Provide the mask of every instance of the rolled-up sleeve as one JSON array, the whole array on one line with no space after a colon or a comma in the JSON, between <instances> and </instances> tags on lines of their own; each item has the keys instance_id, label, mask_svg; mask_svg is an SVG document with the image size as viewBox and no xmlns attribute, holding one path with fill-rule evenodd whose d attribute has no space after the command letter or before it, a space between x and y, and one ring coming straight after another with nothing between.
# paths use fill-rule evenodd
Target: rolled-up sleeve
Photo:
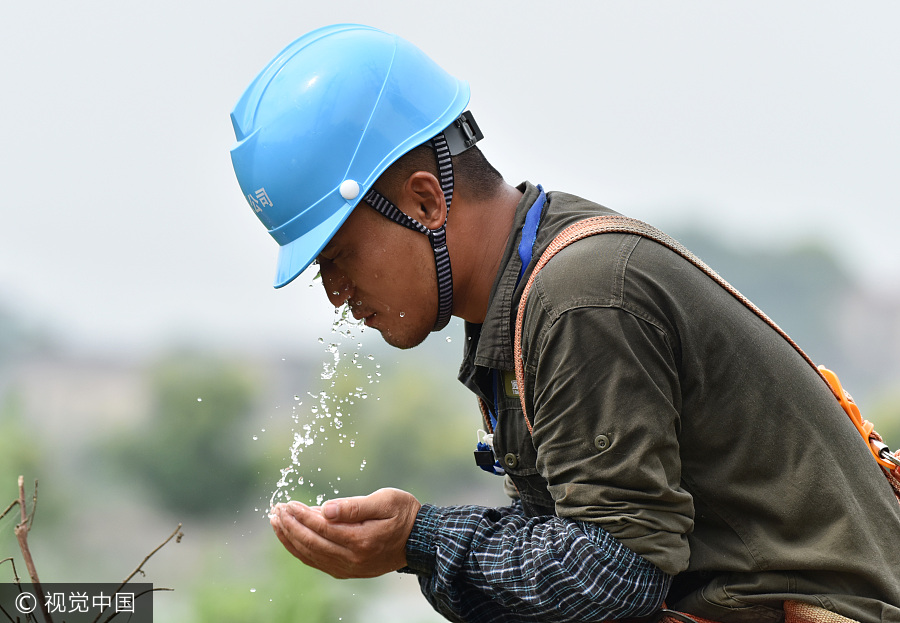
<instances>
[{"instance_id":1,"label":"rolled-up sleeve","mask_svg":"<svg viewBox=\"0 0 900 623\"><path fill-rule=\"evenodd\" d=\"M530 360L533 403L533 439L537 454L537 469L546 480L558 516L596 523L627 547L672 575L687 569L690 553L687 537L693 526L693 503L691 495L682 488L678 439L680 392L677 368L672 349L662 328L639 313L611 305L577 305L556 316L539 311L531 318L540 326L533 339L538 340L537 356Z\"/></svg>"}]
</instances>

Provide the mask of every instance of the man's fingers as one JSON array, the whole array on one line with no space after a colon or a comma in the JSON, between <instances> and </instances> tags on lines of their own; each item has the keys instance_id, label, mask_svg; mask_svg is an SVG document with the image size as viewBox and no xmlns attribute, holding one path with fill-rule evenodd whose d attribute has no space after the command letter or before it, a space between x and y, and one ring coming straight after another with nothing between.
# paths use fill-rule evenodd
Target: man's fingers
<instances>
[{"instance_id":1,"label":"man's fingers","mask_svg":"<svg viewBox=\"0 0 900 623\"><path fill-rule=\"evenodd\" d=\"M272 522L276 535L288 551L303 563L327 572L336 577L348 577L343 570L343 561L353 558L352 553L339 542L329 539L328 534L322 534L318 531L327 529L327 522L316 512L305 507L283 507L277 510L277 518Z\"/></svg>"},{"instance_id":2,"label":"man's fingers","mask_svg":"<svg viewBox=\"0 0 900 623\"><path fill-rule=\"evenodd\" d=\"M321 507L310 507L295 501L273 507L271 522L276 535L290 553L306 564L326 572L335 577L374 577L403 567L406 563L406 543L420 505L412 494L395 489L382 489L368 496L331 500Z\"/></svg>"},{"instance_id":3,"label":"man's fingers","mask_svg":"<svg viewBox=\"0 0 900 623\"><path fill-rule=\"evenodd\" d=\"M367 519L361 501L366 498L345 498L343 499L327 501L322 508L322 514L329 522L350 523L357 523Z\"/></svg>"},{"instance_id":4,"label":"man's fingers","mask_svg":"<svg viewBox=\"0 0 900 623\"><path fill-rule=\"evenodd\" d=\"M305 564L309 564L307 557L295 547L285 530L278 512L273 510L270 521L276 536L288 552Z\"/></svg>"},{"instance_id":5,"label":"man's fingers","mask_svg":"<svg viewBox=\"0 0 900 623\"><path fill-rule=\"evenodd\" d=\"M321 509L322 514L328 521L338 523L359 523L370 520L389 519L397 515L399 502L414 498L408 493L395 489L386 488L377 491L367 496L352 497L332 500L325 502Z\"/></svg>"},{"instance_id":6,"label":"man's fingers","mask_svg":"<svg viewBox=\"0 0 900 623\"><path fill-rule=\"evenodd\" d=\"M323 517L321 513L317 511L298 503L292 503L281 508L280 517L282 528L295 545L297 547L304 546L311 551L329 550L339 547L335 540L336 535L329 521Z\"/></svg>"}]
</instances>

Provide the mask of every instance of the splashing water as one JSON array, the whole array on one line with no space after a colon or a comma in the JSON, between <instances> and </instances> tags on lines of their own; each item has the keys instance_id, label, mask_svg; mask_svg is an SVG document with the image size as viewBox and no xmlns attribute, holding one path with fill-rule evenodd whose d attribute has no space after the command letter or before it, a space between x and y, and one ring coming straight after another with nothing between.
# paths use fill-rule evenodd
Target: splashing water
<instances>
[{"instance_id":1,"label":"splashing water","mask_svg":"<svg viewBox=\"0 0 900 623\"><path fill-rule=\"evenodd\" d=\"M318 450L321 454L326 452L330 434L341 445L346 439L350 448L357 448L357 440L345 432L345 415L357 400L366 400L370 394L361 387L356 387L345 396L339 396L335 389L339 380L348 376L347 369L363 369L376 359L372 354L361 355L362 344L354 334L363 332L366 326L352 318L348 305L336 309L330 340L319 338L318 342L325 345L325 358L320 376L324 388L316 393L306 392L313 401L304 411L300 394L294 395L291 415L293 422L298 428L293 429L293 441L289 449L289 463L282 468L269 504L269 508L280 502L289 502L298 487L305 486L315 489L316 484L311 477L314 473L321 477L322 468L304 464L300 459L304 451ZM375 363L374 371L365 375L369 384L378 382L380 364ZM355 341L355 349L349 357L342 355L342 345L346 351L346 340ZM340 492L336 482L327 482L327 488L336 495ZM320 505L326 500L326 493L316 493L315 504ZM362 459L360 471L365 468L366 460ZM337 476L334 481L340 481L341 477ZM312 503L311 499L301 501Z\"/></svg>"}]
</instances>

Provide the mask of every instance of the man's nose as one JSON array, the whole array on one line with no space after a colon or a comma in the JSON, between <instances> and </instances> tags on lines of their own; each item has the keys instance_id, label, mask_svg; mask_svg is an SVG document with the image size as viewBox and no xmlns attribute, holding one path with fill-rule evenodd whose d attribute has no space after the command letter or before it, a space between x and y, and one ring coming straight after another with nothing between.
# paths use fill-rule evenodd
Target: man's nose
<instances>
[{"instance_id":1,"label":"man's nose","mask_svg":"<svg viewBox=\"0 0 900 623\"><path fill-rule=\"evenodd\" d=\"M325 289L327 297L333 306L339 307L345 303L351 296L353 287L351 280L328 260L323 260L319 262L323 286Z\"/></svg>"}]
</instances>

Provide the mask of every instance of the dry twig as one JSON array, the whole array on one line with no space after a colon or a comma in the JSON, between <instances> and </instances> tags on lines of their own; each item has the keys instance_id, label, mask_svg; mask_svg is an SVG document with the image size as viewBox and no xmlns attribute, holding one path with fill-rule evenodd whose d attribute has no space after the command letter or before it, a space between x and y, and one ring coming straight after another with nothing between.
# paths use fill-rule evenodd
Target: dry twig
<instances>
[{"instance_id":1,"label":"dry twig","mask_svg":"<svg viewBox=\"0 0 900 623\"><path fill-rule=\"evenodd\" d=\"M10 563L12 567L15 586L16 585L21 592L21 586L13 557L7 557L7 558L0 560L0 565L6 562ZM0 603L0 612L2 612L11 623L17 623L8 612L3 607ZM0 516L0 519L15 505L11 504Z\"/></svg>"},{"instance_id":2,"label":"dry twig","mask_svg":"<svg viewBox=\"0 0 900 623\"><path fill-rule=\"evenodd\" d=\"M175 530L159 545L147 555L135 569L117 588L115 592L117 592L123 587L138 573L144 574L142 568L145 563L155 554L170 541L177 536L176 542L180 542L183 535L181 531L182 524L179 523ZM92 622L97 623L103 615L106 610L102 610ZM115 613L103 621L105 623L115 617L119 613ZM154 590L173 590L171 589L159 588Z\"/></svg>"},{"instance_id":3,"label":"dry twig","mask_svg":"<svg viewBox=\"0 0 900 623\"><path fill-rule=\"evenodd\" d=\"M40 594L43 594L43 589L39 579L27 540L27 536L33 522L36 503L37 489L37 481L35 481L35 489L33 499L32 513L28 514L25 499L24 476L19 475L18 482L19 497L7 510L17 503L20 508L20 522L15 526L14 533L16 537L32 583ZM42 600L38 600L46 623L53 623L46 603Z\"/></svg>"},{"instance_id":4,"label":"dry twig","mask_svg":"<svg viewBox=\"0 0 900 623\"><path fill-rule=\"evenodd\" d=\"M18 505L20 509L20 521L15 527L14 531L33 585L39 594L44 594L28 544L27 537L33 523L37 501L37 495L38 483L35 479L31 513L27 512L25 499L24 476L20 475L18 479L18 498L12 501L0 515L0 520ZM174 538L179 543L184 535L181 531L182 524L180 522L171 535L147 555L128 577L117 587L116 593L122 588L138 573L145 574L142 568L149 560L155 554L170 541ZM38 599L46 623L53 623L46 602L42 599ZM13 557L0 560L1 565L8 560L12 566L15 583L22 590ZM139 594L134 599L149 592L160 590L173 590L166 588L154 588ZM104 623L111 621L118 613L117 611L105 619ZM10 615L0 606L0 610L9 620L13 621ZM104 609L97 616L93 623L98 622L106 610Z\"/></svg>"}]
</instances>

